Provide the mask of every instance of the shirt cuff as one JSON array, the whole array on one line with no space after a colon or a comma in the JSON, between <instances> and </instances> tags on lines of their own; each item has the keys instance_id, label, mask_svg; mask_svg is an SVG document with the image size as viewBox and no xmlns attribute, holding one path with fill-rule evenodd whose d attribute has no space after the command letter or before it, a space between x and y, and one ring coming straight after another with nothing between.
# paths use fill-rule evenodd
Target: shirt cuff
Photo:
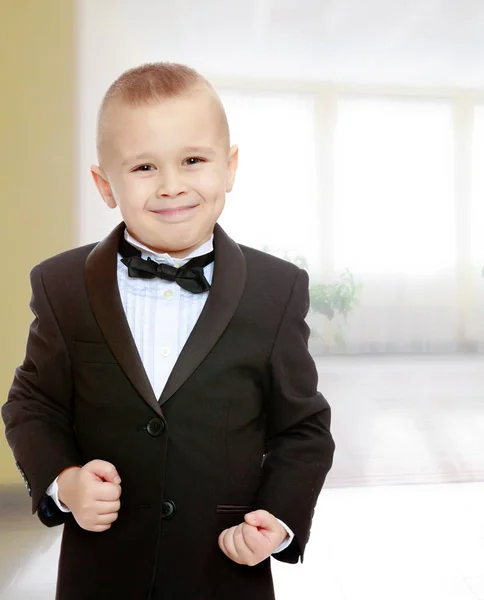
<instances>
[{"instance_id":1,"label":"shirt cuff","mask_svg":"<svg viewBox=\"0 0 484 600\"><path fill-rule=\"evenodd\" d=\"M294 538L294 534L290 528L282 521L278 519L277 520L284 528L287 532L288 533L288 537L275 549L273 553L274 554L278 553L286 549L292 542Z\"/></svg>"},{"instance_id":2,"label":"shirt cuff","mask_svg":"<svg viewBox=\"0 0 484 600\"><path fill-rule=\"evenodd\" d=\"M46 492L46 494L52 498L57 506L62 512L67 513L72 512L66 506L61 503L58 497L58 484L57 482L58 478L56 478L53 483L49 486Z\"/></svg>"}]
</instances>

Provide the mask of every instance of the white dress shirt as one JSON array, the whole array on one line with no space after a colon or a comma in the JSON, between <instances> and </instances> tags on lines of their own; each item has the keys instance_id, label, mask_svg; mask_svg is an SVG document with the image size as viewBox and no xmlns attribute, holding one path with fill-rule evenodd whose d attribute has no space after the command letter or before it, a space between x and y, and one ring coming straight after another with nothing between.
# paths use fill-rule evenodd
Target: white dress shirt
<instances>
[{"instance_id":1,"label":"white dress shirt","mask_svg":"<svg viewBox=\"0 0 484 600\"><path fill-rule=\"evenodd\" d=\"M147 279L129 277L127 267L120 261L122 256L118 255L117 278L122 304L135 342L144 367L156 397L159 398L173 368L204 307L209 292L194 294L183 289L176 283L157 278ZM172 258L168 253L159 254L154 252L134 239L125 229L125 238L129 243L141 251L142 259L150 258L156 262L168 264L178 268L193 258L213 251L213 237L183 259ZM46 491L51 496L62 512L70 512L58 499L57 478ZM290 528L278 519L290 536L276 549L275 553L283 550L291 543L294 535ZM214 262L204 267L204 274L208 282L212 282Z\"/></svg>"}]
</instances>

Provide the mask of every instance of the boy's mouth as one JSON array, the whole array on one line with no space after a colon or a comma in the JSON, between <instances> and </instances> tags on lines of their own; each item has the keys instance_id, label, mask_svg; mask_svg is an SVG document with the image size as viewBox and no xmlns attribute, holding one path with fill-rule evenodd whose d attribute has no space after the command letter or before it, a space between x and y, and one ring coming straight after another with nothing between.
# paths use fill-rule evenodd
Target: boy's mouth
<instances>
[{"instance_id":1,"label":"boy's mouth","mask_svg":"<svg viewBox=\"0 0 484 600\"><path fill-rule=\"evenodd\" d=\"M188 215L197 208L198 205L188 205L190 206L175 207L171 208L167 208L151 211L152 212L157 215L164 219L170 220L172 219L183 218Z\"/></svg>"}]
</instances>

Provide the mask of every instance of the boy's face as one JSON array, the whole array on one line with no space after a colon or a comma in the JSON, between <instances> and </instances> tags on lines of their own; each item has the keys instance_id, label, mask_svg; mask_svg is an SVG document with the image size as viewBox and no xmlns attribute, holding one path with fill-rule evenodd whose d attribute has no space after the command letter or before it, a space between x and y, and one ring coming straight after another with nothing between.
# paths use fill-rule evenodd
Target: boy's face
<instances>
[{"instance_id":1,"label":"boy's face","mask_svg":"<svg viewBox=\"0 0 484 600\"><path fill-rule=\"evenodd\" d=\"M112 208L118 206L129 231L136 239L154 250L181 257L192 251L210 238L215 224L224 207L226 193L232 190L237 166L237 147L228 148L228 131L224 127L219 105L209 91L200 90L152 104L133 107L114 100L106 109L101 127L100 167L91 167L94 180L106 204Z\"/></svg>"}]
</instances>

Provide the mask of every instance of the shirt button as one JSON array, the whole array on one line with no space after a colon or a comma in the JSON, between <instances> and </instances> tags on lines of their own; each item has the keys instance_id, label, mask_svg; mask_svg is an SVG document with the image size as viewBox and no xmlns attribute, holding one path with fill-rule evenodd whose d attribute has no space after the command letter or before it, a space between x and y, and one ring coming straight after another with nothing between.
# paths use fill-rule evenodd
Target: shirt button
<instances>
[{"instance_id":1,"label":"shirt button","mask_svg":"<svg viewBox=\"0 0 484 600\"><path fill-rule=\"evenodd\" d=\"M171 299L173 296L173 291L170 289L168 289L163 295L164 298L167 299Z\"/></svg>"},{"instance_id":2,"label":"shirt button","mask_svg":"<svg viewBox=\"0 0 484 600\"><path fill-rule=\"evenodd\" d=\"M161 354L165 357L167 357L168 356L170 352L170 348L168 347L164 347L163 349L162 347Z\"/></svg>"}]
</instances>

